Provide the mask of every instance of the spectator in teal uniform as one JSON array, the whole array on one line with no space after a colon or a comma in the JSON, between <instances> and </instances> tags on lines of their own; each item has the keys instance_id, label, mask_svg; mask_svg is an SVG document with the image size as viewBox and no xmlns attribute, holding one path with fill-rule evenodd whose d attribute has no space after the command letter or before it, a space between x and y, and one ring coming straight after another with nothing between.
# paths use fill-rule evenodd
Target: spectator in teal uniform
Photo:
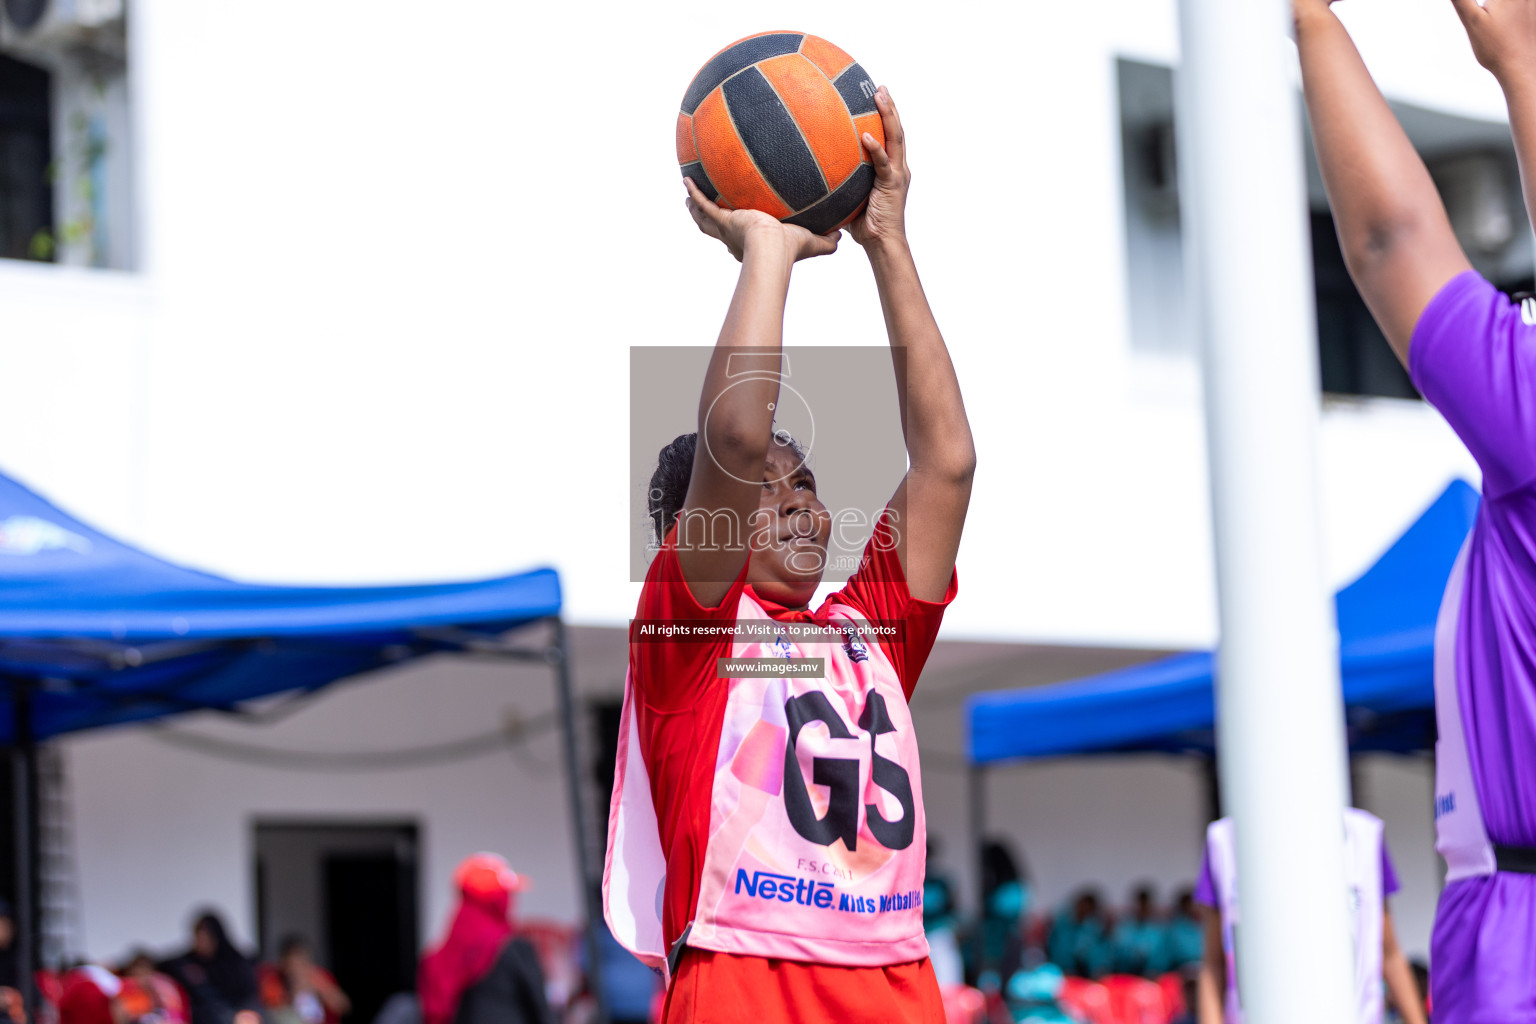
<instances>
[{"instance_id":1,"label":"spectator in teal uniform","mask_svg":"<svg viewBox=\"0 0 1536 1024\"><path fill-rule=\"evenodd\" d=\"M1142 884L1134 891L1131 909L1116 925L1113 935L1115 954L1115 970L1119 973L1155 977L1168 970L1168 927L1156 907L1153 888L1147 884Z\"/></svg>"},{"instance_id":2,"label":"spectator in teal uniform","mask_svg":"<svg viewBox=\"0 0 1536 1024\"><path fill-rule=\"evenodd\" d=\"M1192 889L1187 887L1180 890L1177 896L1174 910L1167 924L1165 970L1176 970L1191 964L1199 965L1203 955L1204 932L1200 920L1196 913Z\"/></svg>"},{"instance_id":3,"label":"spectator in teal uniform","mask_svg":"<svg viewBox=\"0 0 1536 1024\"><path fill-rule=\"evenodd\" d=\"M1014 1024L1075 1024L1075 1020L1064 1011L1057 1000L1064 984L1064 975L1055 964L1045 963L1033 967L1019 970L1010 979L1004 991L1005 1004Z\"/></svg>"},{"instance_id":4,"label":"spectator in teal uniform","mask_svg":"<svg viewBox=\"0 0 1536 1024\"><path fill-rule=\"evenodd\" d=\"M942 988L963 983L965 974L959 939L959 923L956 917L952 885L947 875L937 863L938 844L935 838L930 836L928 842L925 880L923 890L923 922L930 949L930 959L936 979Z\"/></svg>"},{"instance_id":5,"label":"spectator in teal uniform","mask_svg":"<svg viewBox=\"0 0 1536 1024\"><path fill-rule=\"evenodd\" d=\"M1023 925L1029 902L1029 889L1026 875L1006 845L997 840L988 840L982 847L982 873L983 913L965 942L967 977L985 989L983 979L999 987L1021 966L1023 950Z\"/></svg>"},{"instance_id":6,"label":"spectator in teal uniform","mask_svg":"<svg viewBox=\"0 0 1536 1024\"><path fill-rule=\"evenodd\" d=\"M1115 949L1098 893L1091 888L1079 892L1070 905L1063 908L1053 925L1048 943L1049 959L1067 974L1089 978L1097 978L1112 971L1115 963Z\"/></svg>"}]
</instances>

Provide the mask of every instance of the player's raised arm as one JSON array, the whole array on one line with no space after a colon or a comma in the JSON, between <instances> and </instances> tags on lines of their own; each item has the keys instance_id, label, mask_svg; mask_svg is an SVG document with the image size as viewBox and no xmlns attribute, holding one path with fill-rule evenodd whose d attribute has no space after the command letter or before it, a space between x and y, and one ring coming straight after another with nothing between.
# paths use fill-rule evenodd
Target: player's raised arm
<instances>
[{"instance_id":1,"label":"player's raised arm","mask_svg":"<svg viewBox=\"0 0 1536 1024\"><path fill-rule=\"evenodd\" d=\"M1222 1024L1227 990L1226 955L1224 951L1220 911L1213 907L1199 906L1202 929L1202 953L1197 980L1197 1005L1194 1009L1198 1024Z\"/></svg>"},{"instance_id":2,"label":"player's raised arm","mask_svg":"<svg viewBox=\"0 0 1536 1024\"><path fill-rule=\"evenodd\" d=\"M1452 0L1466 28L1475 55L1480 63L1492 73L1504 92L1520 170L1522 188L1527 210L1536 210L1536 129L1536 0L1489 0L1483 7L1474 0Z\"/></svg>"},{"instance_id":3,"label":"player's raised arm","mask_svg":"<svg viewBox=\"0 0 1536 1024\"><path fill-rule=\"evenodd\" d=\"M686 498L678 522L678 558L692 594L704 606L714 606L725 596L747 559L752 514L757 511L778 393L778 377L764 374L732 379L732 355L739 376L743 357L761 371L760 360L779 366L784 310L793 263L801 259L834 252L839 234L821 236L754 210L723 210L707 198L687 177L688 209L702 232L721 241L743 266L706 375L698 409L698 444ZM735 542L729 542L721 515L728 518Z\"/></svg>"},{"instance_id":4,"label":"player's raised arm","mask_svg":"<svg viewBox=\"0 0 1536 1024\"><path fill-rule=\"evenodd\" d=\"M897 372L901 419L910 466L891 504L906 517L897 525L898 553L912 596L925 600L941 601L950 583L970 497L976 454L956 375L941 334L925 296L905 234L904 208L911 175L907 165L904 132L889 93L882 85L874 97L883 122L885 146L866 132L862 137L877 174L865 211L850 227L850 233L867 251L875 276Z\"/></svg>"},{"instance_id":5,"label":"player's raised arm","mask_svg":"<svg viewBox=\"0 0 1536 1024\"><path fill-rule=\"evenodd\" d=\"M1423 998L1414 979L1411 967L1397 940L1390 910L1383 910L1383 975L1389 1001L1405 1024L1427 1024Z\"/></svg>"},{"instance_id":6,"label":"player's raised arm","mask_svg":"<svg viewBox=\"0 0 1536 1024\"><path fill-rule=\"evenodd\" d=\"M1330 10L1330 0L1294 0L1293 6L1306 100L1320 165L1345 260L1353 280L1398 357L1406 364L1414 327L1429 302L1450 279L1469 268L1428 171L1371 78L1344 26Z\"/></svg>"}]
</instances>

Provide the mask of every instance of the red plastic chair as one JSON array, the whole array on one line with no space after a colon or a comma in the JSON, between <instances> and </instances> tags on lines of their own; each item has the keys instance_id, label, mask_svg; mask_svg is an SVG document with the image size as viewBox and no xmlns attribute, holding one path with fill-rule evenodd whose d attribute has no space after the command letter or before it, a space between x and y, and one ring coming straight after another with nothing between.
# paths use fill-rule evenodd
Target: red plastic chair
<instances>
[{"instance_id":1,"label":"red plastic chair","mask_svg":"<svg viewBox=\"0 0 1536 1024\"><path fill-rule=\"evenodd\" d=\"M984 994L977 989L962 985L953 985L941 987L941 995L945 1012L946 1024L985 1024L986 1012L986 1000Z\"/></svg>"},{"instance_id":2,"label":"red plastic chair","mask_svg":"<svg viewBox=\"0 0 1536 1024\"><path fill-rule=\"evenodd\" d=\"M1063 987L1057 998L1058 1002L1066 1012L1087 1024L1117 1024L1112 1014L1109 995L1104 985L1084 978L1068 976L1064 980Z\"/></svg>"},{"instance_id":3,"label":"red plastic chair","mask_svg":"<svg viewBox=\"0 0 1536 1024\"><path fill-rule=\"evenodd\" d=\"M1187 1007L1184 992L1184 978L1179 972L1168 972L1157 979L1157 983L1163 994L1164 1004L1170 1019L1175 1019L1184 1014L1191 1008Z\"/></svg>"},{"instance_id":4,"label":"red plastic chair","mask_svg":"<svg viewBox=\"0 0 1536 1024\"><path fill-rule=\"evenodd\" d=\"M578 963L579 930L557 921L535 919L518 921L517 934L528 941L535 949L545 978L546 996L553 1006L563 1008L580 988L580 969Z\"/></svg>"},{"instance_id":5,"label":"red plastic chair","mask_svg":"<svg viewBox=\"0 0 1536 1024\"><path fill-rule=\"evenodd\" d=\"M1157 983L1137 976L1127 975L1112 975L1104 978L1102 982L1108 995L1112 1019L1117 1024L1166 1024L1170 1018L1161 989Z\"/></svg>"}]
</instances>

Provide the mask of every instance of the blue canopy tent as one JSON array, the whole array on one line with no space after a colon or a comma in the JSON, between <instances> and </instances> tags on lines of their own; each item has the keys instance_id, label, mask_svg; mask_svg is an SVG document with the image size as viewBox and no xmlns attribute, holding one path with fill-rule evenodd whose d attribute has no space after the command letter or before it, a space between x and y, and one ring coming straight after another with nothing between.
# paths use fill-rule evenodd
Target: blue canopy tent
<instances>
[{"instance_id":1,"label":"blue canopy tent","mask_svg":"<svg viewBox=\"0 0 1536 1024\"><path fill-rule=\"evenodd\" d=\"M241 714L250 701L281 694L300 698L340 679L428 654L451 651L548 664L555 672L576 835L580 886L589 923L600 915L575 754L569 649L562 620L560 580L552 568L470 583L354 588L268 586L236 582L168 563L120 542L74 519L13 480L0 475L0 740L13 750L16 855L16 948L18 965L36 964L36 744L64 734L200 709ZM549 639L531 644L513 642L508 632L543 622ZM23 985L29 989L30 971L21 970Z\"/></svg>"},{"instance_id":2,"label":"blue canopy tent","mask_svg":"<svg viewBox=\"0 0 1536 1024\"><path fill-rule=\"evenodd\" d=\"M1441 596L1459 550L1475 519L1479 496L1469 484L1455 480L1367 571L1336 595L1341 671L1350 750L1407 752L1432 749L1434 740L1433 641ZM972 766L972 830L979 842L985 815L981 768L1003 762L1064 756L1143 752L1165 752L1212 756L1215 750L1214 655L1195 651L1084 679L1045 686L979 694L968 699L965 710L967 756Z\"/></svg>"},{"instance_id":3,"label":"blue canopy tent","mask_svg":"<svg viewBox=\"0 0 1536 1024\"><path fill-rule=\"evenodd\" d=\"M1336 594L1343 690L1351 749L1409 752L1433 745L1433 651L1434 629L1443 590L1460 547L1475 517L1479 495L1469 484L1456 480L1364 574ZM1214 655L1196 651L1084 679L1046 686L978 694L966 701L967 751L972 765L1054 756L1145 751L1208 753L1214 752Z\"/></svg>"}]
</instances>

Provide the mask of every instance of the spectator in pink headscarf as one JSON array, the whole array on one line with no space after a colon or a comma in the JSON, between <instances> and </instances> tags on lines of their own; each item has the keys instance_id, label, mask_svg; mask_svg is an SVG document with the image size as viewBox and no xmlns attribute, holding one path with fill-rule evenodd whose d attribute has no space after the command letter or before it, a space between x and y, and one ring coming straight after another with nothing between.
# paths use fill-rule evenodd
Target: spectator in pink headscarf
<instances>
[{"instance_id":1,"label":"spectator in pink headscarf","mask_svg":"<svg viewBox=\"0 0 1536 1024\"><path fill-rule=\"evenodd\" d=\"M542 971L532 945L516 936L512 912L513 896L527 885L498 854L480 853L465 859L455 871L454 882L461 898L445 939L422 958L417 981L423 1024L554 1024L545 995Z\"/></svg>"}]
</instances>

